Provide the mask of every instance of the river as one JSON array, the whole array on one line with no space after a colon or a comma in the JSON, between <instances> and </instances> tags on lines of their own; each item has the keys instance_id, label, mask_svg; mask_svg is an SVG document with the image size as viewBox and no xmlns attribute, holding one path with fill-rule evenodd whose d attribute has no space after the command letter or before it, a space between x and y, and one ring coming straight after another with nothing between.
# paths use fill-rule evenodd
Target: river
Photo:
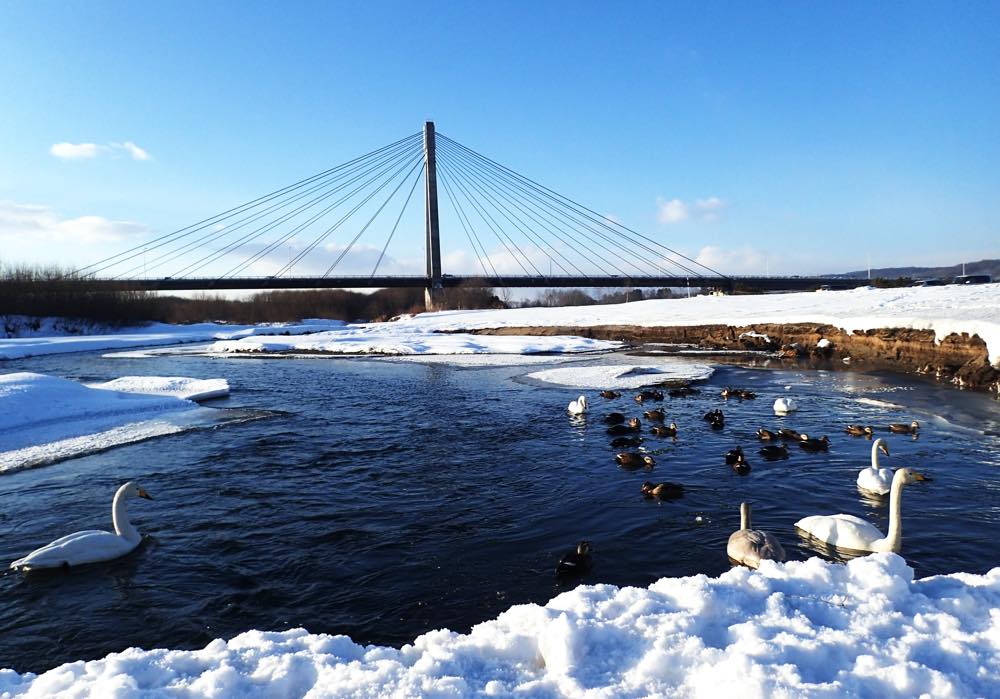
<instances>
[{"instance_id":1,"label":"river","mask_svg":"<svg viewBox=\"0 0 1000 699\"><path fill-rule=\"evenodd\" d=\"M658 462L652 473L617 469L601 417L611 410L641 413L630 392L610 402L587 390L592 408L586 421L569 419L564 406L581 391L541 384L523 377L547 364L477 367L371 358L219 359L201 356L105 357L91 352L6 362L2 371L34 371L92 382L132 375L227 377L232 394L207 406L259 410L262 418L156 439L0 477L0 561L4 564L53 539L79 529L110 528L110 498L120 483L137 478L156 500L133 502L129 514L146 539L135 553L110 563L54 572L0 574L0 667L39 672L67 661L96 658L131 646L192 648L251 629L279 630L301 626L313 632L350 635L356 642L399 645L432 628L464 631L520 602L544 602L574 583L555 579L554 564L581 538L595 543L595 566L582 582L645 586L662 576L717 575L729 568L724 542L739 523L739 501L753 502L755 526L778 535L793 560L816 554L795 534L794 521L807 514L852 513L887 528L887 503L864 499L853 486L857 471L868 465L871 442L843 434L844 424L921 421L919 438L885 433L893 456L884 465L916 467L934 480L906 488L903 503L904 555L919 577L956 571L983 572L995 566L1000 527L1000 416L995 400L902 375L769 369L726 362L690 398L667 398L662 405L681 428L677 439L649 440ZM833 440L828 453L810 454L793 447L789 460L768 463L757 455L759 426L790 427ZM645 479L679 481L687 490L680 500L660 502L642 498L639 487ZM754 470L741 477L724 464L723 454L742 443ZM775 397L791 394L800 402L800 411L778 419L770 409ZM754 390L758 400L724 401L718 391L729 384ZM726 429L711 431L701 416L715 407L726 413ZM651 361L616 353L583 360L594 363Z\"/></svg>"}]
</instances>

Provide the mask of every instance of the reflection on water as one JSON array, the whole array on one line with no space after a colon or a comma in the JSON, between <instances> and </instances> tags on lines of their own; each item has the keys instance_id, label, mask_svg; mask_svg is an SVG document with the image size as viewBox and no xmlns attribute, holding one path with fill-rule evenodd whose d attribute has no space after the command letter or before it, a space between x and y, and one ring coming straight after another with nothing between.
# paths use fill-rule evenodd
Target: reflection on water
<instances>
[{"instance_id":1,"label":"reflection on water","mask_svg":"<svg viewBox=\"0 0 1000 699\"><path fill-rule=\"evenodd\" d=\"M904 493L903 553L919 576L958 571L983 572L996 564L993 542L1000 538L999 439L982 433L998 427L997 405L988 398L898 377L722 365L697 395L655 402L679 428L676 438L656 438L643 423L644 449L657 460L652 473L618 469L602 417L612 411L642 415L631 391L609 401L588 390L590 413L577 420L565 408L581 391L536 385L520 378L540 365L454 366L393 360L303 359L222 361L196 356L114 357L75 355L6 363L6 371L30 370L94 382L126 375L225 377L232 395L208 405L251 411L278 411L264 419L146 441L0 478L0 566L72 530L110 527L110 497L121 482L138 477L157 499L131 514L146 539L138 551L118 561L45 575L0 574L0 666L36 671L70 660L95 658L130 646L191 648L253 628L279 630L301 625L314 632L350 634L359 643L403 644L428 629L445 627L462 632L520 602L545 602L563 589L553 574L557 559L583 538L595 543L594 568L581 582L646 586L660 577L727 571L726 540L739 526L739 502L752 502L755 526L777 535L792 560L816 554L793 525L802 516L844 512L887 530L888 499L868 500L855 489L856 473L870 464L871 442L843 434L845 425L921 421L920 439L886 434L893 454L882 465L918 467L936 479ZM759 427L831 435L829 452L809 453L794 446L787 459L769 462L757 455ZM685 496L663 502L642 497L644 480L680 482ZM743 478L725 464L724 454L741 444L754 468ZM727 385L756 391L758 400L723 401L718 392ZM801 409L776 418L770 407L779 395L793 395ZM713 408L725 411L725 429L714 431L700 418ZM904 410L858 404L857 397L890 398ZM604 357L584 361L635 363L634 356ZM830 558L843 561L843 552L823 551Z\"/></svg>"}]
</instances>

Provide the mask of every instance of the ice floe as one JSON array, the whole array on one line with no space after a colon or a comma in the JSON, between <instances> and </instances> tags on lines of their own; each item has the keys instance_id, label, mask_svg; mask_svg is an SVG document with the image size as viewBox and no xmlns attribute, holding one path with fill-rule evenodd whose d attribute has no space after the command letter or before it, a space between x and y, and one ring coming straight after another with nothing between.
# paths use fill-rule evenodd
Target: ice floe
<instances>
[{"instance_id":1,"label":"ice floe","mask_svg":"<svg viewBox=\"0 0 1000 699\"><path fill-rule=\"evenodd\" d=\"M430 631L401 648L358 645L346 636L311 634L302 629L279 632L249 631L228 640L215 640L200 650L130 649L94 661L68 663L39 675L0 670L0 696L168 696L451 697L498 696L567 697L729 696L750 697L798 696L959 697L995 696L1000 679L1000 567L980 576L960 573L914 580L912 569L896 554L876 554L841 565L817 559L779 564L765 560L758 572L738 567L718 577L662 578L646 589L606 585L582 586L553 598L547 605L518 605L464 634L443 630Z\"/></svg>"},{"instance_id":2,"label":"ice floe","mask_svg":"<svg viewBox=\"0 0 1000 699\"><path fill-rule=\"evenodd\" d=\"M117 388L114 381L94 388L65 378L27 372L0 374L0 472L17 470L154 437L181 432L224 421L229 417L225 411L203 408L179 394L201 399L229 392L225 379L199 380L176 377L124 377ZM143 385L158 391L140 392Z\"/></svg>"},{"instance_id":3,"label":"ice floe","mask_svg":"<svg viewBox=\"0 0 1000 699\"><path fill-rule=\"evenodd\" d=\"M102 383L86 384L91 388L131 393L171 396L178 398L197 402L214 398L229 396L229 385L227 379L196 379L184 377L126 376Z\"/></svg>"},{"instance_id":4,"label":"ice floe","mask_svg":"<svg viewBox=\"0 0 1000 699\"><path fill-rule=\"evenodd\" d=\"M676 383L708 379L714 371L711 367L696 363L676 360L652 365L630 365L624 364L602 365L581 365L548 369L530 373L526 377L534 380L556 385L588 389L632 389L664 383Z\"/></svg>"}]
</instances>

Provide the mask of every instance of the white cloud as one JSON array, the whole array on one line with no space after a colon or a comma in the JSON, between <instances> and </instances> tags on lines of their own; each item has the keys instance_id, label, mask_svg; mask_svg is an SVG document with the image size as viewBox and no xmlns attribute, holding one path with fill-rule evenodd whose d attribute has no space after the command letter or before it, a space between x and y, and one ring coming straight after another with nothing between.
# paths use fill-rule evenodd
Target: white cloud
<instances>
[{"instance_id":1,"label":"white cloud","mask_svg":"<svg viewBox=\"0 0 1000 699\"><path fill-rule=\"evenodd\" d=\"M768 261L766 254L751 247L745 247L737 249L727 249L710 245L702 248L694 259L701 264L726 274L757 275L775 271L767 269Z\"/></svg>"},{"instance_id":2,"label":"white cloud","mask_svg":"<svg viewBox=\"0 0 1000 699\"><path fill-rule=\"evenodd\" d=\"M126 153L134 160L144 161L151 160L149 152L130 141L124 142L113 142L105 145L92 143L79 143L61 142L52 145L49 150L50 154L57 158L69 160L90 159L106 154L115 155L122 152Z\"/></svg>"},{"instance_id":3,"label":"white cloud","mask_svg":"<svg viewBox=\"0 0 1000 699\"><path fill-rule=\"evenodd\" d=\"M75 144L67 142L60 142L52 145L49 150L50 154L61 159L87 159L96 157L101 151L103 147L93 143L85 143Z\"/></svg>"},{"instance_id":4,"label":"white cloud","mask_svg":"<svg viewBox=\"0 0 1000 699\"><path fill-rule=\"evenodd\" d=\"M657 198L658 214L657 218L659 222L667 225L677 223L687 219L689 216L689 207L683 200L676 198L669 200L665 200L659 197Z\"/></svg>"},{"instance_id":5,"label":"white cloud","mask_svg":"<svg viewBox=\"0 0 1000 699\"><path fill-rule=\"evenodd\" d=\"M658 213L657 218L660 223L667 225L678 223L690 219L695 219L703 221L714 221L718 219L721 211L726 205L722 199L716 196L711 196L703 199L696 199L690 203L678 198L668 200L658 197L657 201Z\"/></svg>"},{"instance_id":6,"label":"white cloud","mask_svg":"<svg viewBox=\"0 0 1000 699\"><path fill-rule=\"evenodd\" d=\"M141 148L131 141L127 141L123 143L114 143L110 144L112 148L126 150L133 160L145 161L151 159L151 157L147 151Z\"/></svg>"},{"instance_id":7,"label":"white cloud","mask_svg":"<svg viewBox=\"0 0 1000 699\"><path fill-rule=\"evenodd\" d=\"M47 206L0 202L0 238L21 244L30 243L76 243L88 245L110 242L117 242L152 232L148 226L137 222L114 220L92 215L66 219Z\"/></svg>"}]
</instances>

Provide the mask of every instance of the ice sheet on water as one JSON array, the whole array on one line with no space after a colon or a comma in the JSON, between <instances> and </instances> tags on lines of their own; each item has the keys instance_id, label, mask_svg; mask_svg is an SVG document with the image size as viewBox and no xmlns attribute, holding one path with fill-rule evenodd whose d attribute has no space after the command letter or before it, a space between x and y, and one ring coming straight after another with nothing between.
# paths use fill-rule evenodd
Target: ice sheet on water
<instances>
[{"instance_id":1,"label":"ice sheet on water","mask_svg":"<svg viewBox=\"0 0 1000 699\"><path fill-rule=\"evenodd\" d=\"M588 389L632 389L670 382L686 382L707 379L712 375L713 369L706 365L676 359L652 365L591 364L542 370L528 374L527 378L555 385Z\"/></svg>"}]
</instances>

